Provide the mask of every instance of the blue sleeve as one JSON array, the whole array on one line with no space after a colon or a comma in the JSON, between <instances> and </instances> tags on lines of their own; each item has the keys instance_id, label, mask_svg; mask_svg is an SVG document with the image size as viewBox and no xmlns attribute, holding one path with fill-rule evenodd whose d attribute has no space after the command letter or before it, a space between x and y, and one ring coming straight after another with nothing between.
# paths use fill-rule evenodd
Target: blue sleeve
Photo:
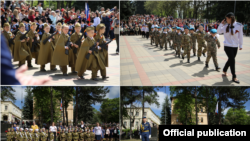
<instances>
[{"instance_id":1,"label":"blue sleeve","mask_svg":"<svg viewBox=\"0 0 250 141\"><path fill-rule=\"evenodd\" d=\"M149 126L149 135L151 135L151 127L149 123L148 122Z\"/></svg>"},{"instance_id":2,"label":"blue sleeve","mask_svg":"<svg viewBox=\"0 0 250 141\"><path fill-rule=\"evenodd\" d=\"M11 56L10 51L6 43L6 40L4 36L1 36L1 85L20 85L19 81L15 78L15 69L13 69L13 66L11 61L12 57Z\"/></svg>"}]
</instances>

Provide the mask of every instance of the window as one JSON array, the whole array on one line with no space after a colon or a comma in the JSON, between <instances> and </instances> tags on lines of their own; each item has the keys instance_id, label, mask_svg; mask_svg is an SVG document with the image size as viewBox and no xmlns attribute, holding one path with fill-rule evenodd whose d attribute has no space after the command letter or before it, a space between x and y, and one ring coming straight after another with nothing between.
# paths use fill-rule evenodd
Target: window
<instances>
[{"instance_id":1,"label":"window","mask_svg":"<svg viewBox=\"0 0 250 141\"><path fill-rule=\"evenodd\" d=\"M144 116L147 116L147 112L144 112Z\"/></svg>"},{"instance_id":2,"label":"window","mask_svg":"<svg viewBox=\"0 0 250 141\"><path fill-rule=\"evenodd\" d=\"M201 123L203 123L203 117L201 117Z\"/></svg>"},{"instance_id":3,"label":"window","mask_svg":"<svg viewBox=\"0 0 250 141\"><path fill-rule=\"evenodd\" d=\"M136 116L139 116L139 112L136 112Z\"/></svg>"},{"instance_id":4,"label":"window","mask_svg":"<svg viewBox=\"0 0 250 141\"><path fill-rule=\"evenodd\" d=\"M127 127L127 122L124 122L124 126Z\"/></svg>"},{"instance_id":5,"label":"window","mask_svg":"<svg viewBox=\"0 0 250 141\"><path fill-rule=\"evenodd\" d=\"M203 108L201 108L201 113L203 113Z\"/></svg>"},{"instance_id":6,"label":"window","mask_svg":"<svg viewBox=\"0 0 250 141\"><path fill-rule=\"evenodd\" d=\"M9 106L5 106L5 111L7 111L8 107Z\"/></svg>"},{"instance_id":7,"label":"window","mask_svg":"<svg viewBox=\"0 0 250 141\"><path fill-rule=\"evenodd\" d=\"M138 123L139 124L137 120L136 122L136 127L138 127Z\"/></svg>"},{"instance_id":8,"label":"window","mask_svg":"<svg viewBox=\"0 0 250 141\"><path fill-rule=\"evenodd\" d=\"M197 119L197 122L199 122L199 116Z\"/></svg>"},{"instance_id":9,"label":"window","mask_svg":"<svg viewBox=\"0 0 250 141\"><path fill-rule=\"evenodd\" d=\"M178 124L178 118L177 116L176 121Z\"/></svg>"},{"instance_id":10,"label":"window","mask_svg":"<svg viewBox=\"0 0 250 141\"><path fill-rule=\"evenodd\" d=\"M131 111L130 116L133 116L133 112L132 113Z\"/></svg>"}]
</instances>

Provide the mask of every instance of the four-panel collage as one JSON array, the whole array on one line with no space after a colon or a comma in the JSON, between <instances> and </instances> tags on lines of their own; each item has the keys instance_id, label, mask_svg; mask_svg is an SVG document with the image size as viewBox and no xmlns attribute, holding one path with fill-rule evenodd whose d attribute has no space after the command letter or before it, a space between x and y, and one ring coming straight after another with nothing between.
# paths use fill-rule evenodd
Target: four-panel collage
<instances>
[{"instance_id":1,"label":"four-panel collage","mask_svg":"<svg viewBox=\"0 0 250 141\"><path fill-rule=\"evenodd\" d=\"M184 1L161 0L157 1L139 0L75 0L71 1L67 0L1 0L1 98L0 103L1 141L145 141L163 141L171 139L207 139L213 137L249 137L250 113L250 60L248 56L250 47L250 1L200 1L196 0Z\"/></svg>"}]
</instances>

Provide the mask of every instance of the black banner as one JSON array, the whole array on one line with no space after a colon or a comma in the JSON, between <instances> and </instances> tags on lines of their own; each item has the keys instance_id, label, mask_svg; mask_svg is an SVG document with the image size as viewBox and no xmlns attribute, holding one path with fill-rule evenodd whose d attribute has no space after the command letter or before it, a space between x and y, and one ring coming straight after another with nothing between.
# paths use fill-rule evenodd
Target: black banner
<instances>
[{"instance_id":1,"label":"black banner","mask_svg":"<svg viewBox=\"0 0 250 141\"><path fill-rule=\"evenodd\" d=\"M159 140L180 139L198 139L196 140L205 139L218 139L218 137L221 137L221 139L238 139L242 138L246 139L246 138L250 139L250 125L196 125L198 126L192 125L160 125L159 128Z\"/></svg>"}]
</instances>

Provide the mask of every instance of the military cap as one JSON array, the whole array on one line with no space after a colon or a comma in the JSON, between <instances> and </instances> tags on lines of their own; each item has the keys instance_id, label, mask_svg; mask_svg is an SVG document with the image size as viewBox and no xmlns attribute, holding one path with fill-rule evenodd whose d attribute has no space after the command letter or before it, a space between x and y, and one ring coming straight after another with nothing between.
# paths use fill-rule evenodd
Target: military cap
<instances>
[{"instance_id":1,"label":"military cap","mask_svg":"<svg viewBox=\"0 0 250 141\"><path fill-rule=\"evenodd\" d=\"M20 23L19 25L20 29L21 27L25 27L24 23Z\"/></svg>"},{"instance_id":2,"label":"military cap","mask_svg":"<svg viewBox=\"0 0 250 141\"><path fill-rule=\"evenodd\" d=\"M158 28L156 25L154 28Z\"/></svg>"},{"instance_id":3,"label":"military cap","mask_svg":"<svg viewBox=\"0 0 250 141\"><path fill-rule=\"evenodd\" d=\"M29 25L31 26L35 25L36 27L36 23L34 22L33 22Z\"/></svg>"},{"instance_id":4,"label":"military cap","mask_svg":"<svg viewBox=\"0 0 250 141\"><path fill-rule=\"evenodd\" d=\"M56 23L57 25L62 26L63 22L62 18L60 21L59 19Z\"/></svg>"},{"instance_id":5,"label":"military cap","mask_svg":"<svg viewBox=\"0 0 250 141\"><path fill-rule=\"evenodd\" d=\"M44 25L44 29L45 28L49 26L46 22Z\"/></svg>"},{"instance_id":6,"label":"military cap","mask_svg":"<svg viewBox=\"0 0 250 141\"><path fill-rule=\"evenodd\" d=\"M32 131L34 130L30 128L30 131Z\"/></svg>"},{"instance_id":7,"label":"military cap","mask_svg":"<svg viewBox=\"0 0 250 141\"><path fill-rule=\"evenodd\" d=\"M188 26L184 26L184 29L189 29L189 27Z\"/></svg>"},{"instance_id":8,"label":"military cap","mask_svg":"<svg viewBox=\"0 0 250 141\"><path fill-rule=\"evenodd\" d=\"M203 23L202 25L201 23L200 26L204 27Z\"/></svg>"},{"instance_id":9,"label":"military cap","mask_svg":"<svg viewBox=\"0 0 250 141\"><path fill-rule=\"evenodd\" d=\"M189 27L189 30L193 30L195 29L191 27L190 29Z\"/></svg>"},{"instance_id":10,"label":"military cap","mask_svg":"<svg viewBox=\"0 0 250 141\"><path fill-rule=\"evenodd\" d=\"M97 31L101 28L106 26L105 25L101 23L102 24L98 24L96 28L96 32Z\"/></svg>"},{"instance_id":11,"label":"military cap","mask_svg":"<svg viewBox=\"0 0 250 141\"><path fill-rule=\"evenodd\" d=\"M177 27L172 27L172 29L175 29Z\"/></svg>"},{"instance_id":12,"label":"military cap","mask_svg":"<svg viewBox=\"0 0 250 141\"><path fill-rule=\"evenodd\" d=\"M90 26L86 28L86 32L90 31L91 30L95 30L93 29L95 28Z\"/></svg>"},{"instance_id":13,"label":"military cap","mask_svg":"<svg viewBox=\"0 0 250 141\"><path fill-rule=\"evenodd\" d=\"M230 12L226 14L226 17L234 16L234 13Z\"/></svg>"},{"instance_id":14,"label":"military cap","mask_svg":"<svg viewBox=\"0 0 250 141\"><path fill-rule=\"evenodd\" d=\"M81 27L81 26L78 22L77 24L76 22L75 27Z\"/></svg>"},{"instance_id":15,"label":"military cap","mask_svg":"<svg viewBox=\"0 0 250 141\"><path fill-rule=\"evenodd\" d=\"M22 130L23 130L23 128L19 128Z\"/></svg>"},{"instance_id":16,"label":"military cap","mask_svg":"<svg viewBox=\"0 0 250 141\"><path fill-rule=\"evenodd\" d=\"M210 32L213 33L217 33L217 30L215 29L211 29Z\"/></svg>"},{"instance_id":17,"label":"military cap","mask_svg":"<svg viewBox=\"0 0 250 141\"><path fill-rule=\"evenodd\" d=\"M28 130L28 128L25 128L25 130Z\"/></svg>"},{"instance_id":18,"label":"military cap","mask_svg":"<svg viewBox=\"0 0 250 141\"><path fill-rule=\"evenodd\" d=\"M178 30L182 29L180 27L176 27L177 31Z\"/></svg>"},{"instance_id":19,"label":"military cap","mask_svg":"<svg viewBox=\"0 0 250 141\"><path fill-rule=\"evenodd\" d=\"M4 27L9 26L10 26L8 22L6 22L5 24L4 22Z\"/></svg>"}]
</instances>

